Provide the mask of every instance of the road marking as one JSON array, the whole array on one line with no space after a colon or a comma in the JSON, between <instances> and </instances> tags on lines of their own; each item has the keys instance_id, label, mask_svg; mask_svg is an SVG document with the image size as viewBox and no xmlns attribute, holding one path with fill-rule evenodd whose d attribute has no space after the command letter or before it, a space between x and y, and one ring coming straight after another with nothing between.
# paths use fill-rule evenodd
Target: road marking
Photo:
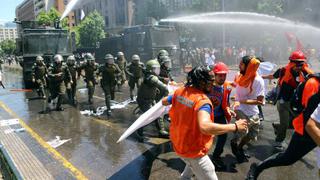
<instances>
[{"instance_id":1,"label":"road marking","mask_svg":"<svg viewBox=\"0 0 320 180\"><path fill-rule=\"evenodd\" d=\"M18 119L22 127L25 128L28 133L35 139L36 139L39 144L49 152L49 154L53 155L55 159L56 159L62 163L64 167L65 167L70 170L77 179L82 180L87 180L88 178L84 176L82 172L75 167L66 159L56 150L43 140L40 135L39 135L21 119L20 119L18 115L14 112L1 101L0 102L0 106L8 113L12 116Z\"/></svg>"},{"instance_id":2,"label":"road marking","mask_svg":"<svg viewBox=\"0 0 320 180\"><path fill-rule=\"evenodd\" d=\"M0 126L8 126L12 125L19 124L19 120L17 119L9 119L5 120L0 120Z\"/></svg>"}]
</instances>

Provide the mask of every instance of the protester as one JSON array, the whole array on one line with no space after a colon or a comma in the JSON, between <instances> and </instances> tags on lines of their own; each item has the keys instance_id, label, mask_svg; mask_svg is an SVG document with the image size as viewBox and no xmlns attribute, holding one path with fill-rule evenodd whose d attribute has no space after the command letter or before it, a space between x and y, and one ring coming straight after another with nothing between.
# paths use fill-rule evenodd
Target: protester
<instances>
[{"instance_id":1,"label":"protester","mask_svg":"<svg viewBox=\"0 0 320 180\"><path fill-rule=\"evenodd\" d=\"M232 152L236 157L238 162L241 163L247 161L249 156L244 152L243 147L252 140L256 140L259 130L260 121L258 105L264 105L264 82L260 75L257 72L260 62L260 61L253 56L244 56L241 61L239 66L240 74L236 77L235 81L236 85L236 100L234 108L237 115L237 118L246 119L248 123L248 131L245 133L239 133L235 134L235 137L231 140L231 144Z\"/></svg>"},{"instance_id":2,"label":"protester","mask_svg":"<svg viewBox=\"0 0 320 180\"><path fill-rule=\"evenodd\" d=\"M244 132L247 128L247 124L245 120L240 120L232 124L218 124L213 122L213 117L212 104L206 95L211 89L213 84L214 78L210 73L210 71L207 67L201 66L202 67L197 67L188 73L187 82L185 86L176 90L174 94L163 99L162 103L165 105L173 104L169 113L171 119L170 130L170 138L176 153L186 164L185 168L181 175L181 179L190 179L194 173L197 179L210 179L214 180L218 179L215 170L214 166L207 154L212 145L212 135L218 135L230 132Z\"/></svg>"}]
</instances>

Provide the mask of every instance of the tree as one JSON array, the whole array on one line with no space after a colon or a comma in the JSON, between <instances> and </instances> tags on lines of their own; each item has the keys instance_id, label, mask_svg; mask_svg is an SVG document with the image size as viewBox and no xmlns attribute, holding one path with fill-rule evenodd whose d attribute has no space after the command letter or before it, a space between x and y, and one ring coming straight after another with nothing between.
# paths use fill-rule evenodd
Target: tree
<instances>
[{"instance_id":1,"label":"tree","mask_svg":"<svg viewBox=\"0 0 320 180\"><path fill-rule=\"evenodd\" d=\"M260 1L257 6L257 11L260 13L274 15L279 15L283 13L283 1L281 0L260 0Z\"/></svg>"},{"instance_id":2,"label":"tree","mask_svg":"<svg viewBox=\"0 0 320 180\"><path fill-rule=\"evenodd\" d=\"M98 42L105 37L105 31L104 33L105 23L103 17L96 11L94 11L87 16L85 18L80 24L78 28L78 30L80 38L80 46L83 47L95 47L97 43Z\"/></svg>"},{"instance_id":3,"label":"tree","mask_svg":"<svg viewBox=\"0 0 320 180\"><path fill-rule=\"evenodd\" d=\"M12 40L5 40L0 43L0 47L2 50L4 54L10 55L14 54L16 47L16 45L14 41Z\"/></svg>"},{"instance_id":4,"label":"tree","mask_svg":"<svg viewBox=\"0 0 320 180\"><path fill-rule=\"evenodd\" d=\"M47 13L45 11L41 11L38 15L36 20L37 20L39 25L49 26L54 24L55 22L60 20L61 15L55 8L51 8ZM68 27L67 20L68 19L64 18L61 23L61 26L64 28Z\"/></svg>"}]
</instances>

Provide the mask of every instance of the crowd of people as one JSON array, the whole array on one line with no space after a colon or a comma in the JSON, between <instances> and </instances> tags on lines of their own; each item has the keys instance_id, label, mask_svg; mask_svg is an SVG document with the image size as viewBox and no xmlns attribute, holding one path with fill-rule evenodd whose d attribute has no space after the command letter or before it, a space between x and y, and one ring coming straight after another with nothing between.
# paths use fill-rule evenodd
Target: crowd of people
<instances>
[{"instance_id":1,"label":"crowd of people","mask_svg":"<svg viewBox=\"0 0 320 180\"><path fill-rule=\"evenodd\" d=\"M116 87L120 92L127 79L130 90L130 98L134 100L134 90L137 89L137 104L142 113L147 111L157 102L162 100L162 105L173 105L166 118L170 118L170 130L165 128L163 117L159 117L155 122L160 137L170 138L175 152L186 164L185 168L181 175L181 179L189 179L194 175L199 179L219 179L214 171L227 169L221 157L225 145L227 141L227 134L233 132L233 137L230 143L232 152L239 163L248 162L249 156L244 147L250 142L258 139L262 117L259 108L265 104L265 90L264 79L278 79L276 103L280 121L273 124L275 135L274 148L278 152L260 163L252 163L246 179L256 179L267 168L290 165L294 163L320 144L319 113L320 106L318 107L320 100L319 92L320 82L320 75L314 73L308 66L305 54L301 51L295 51L291 53L288 64L269 75L259 75L258 69L263 60L252 55L244 55L239 61L239 72L232 83L226 80L229 69L227 65L222 62L216 62L213 55L209 53L208 60L204 65L195 66L191 71L187 73L186 83L175 91L174 94L169 95L167 84L174 81L170 71L171 67L171 60L167 51L161 50L156 58L142 63L138 55L133 55L130 63L127 62L123 53L119 52L115 58L110 54L105 55L105 65L97 65L93 55L89 53L84 56L85 61L81 64L76 64L75 56L69 56L65 64L61 55L54 56L54 64L47 68L41 56L37 56L33 71L33 81L36 85L39 96L45 99L47 95L44 88L49 87L49 94L48 101L58 98L56 110L64 110L61 106L63 95L67 93L70 103L76 105L76 90L78 77L83 76L88 90L88 103L92 105L95 88L99 81L104 93L108 116L111 115L110 101L115 98ZM292 125L295 131L286 149L283 144L287 129ZM138 140L143 142L144 138L143 127L137 131ZM235 99L234 103L229 102L231 91L235 91ZM215 146L211 155L208 154L214 143L215 136L217 136ZM292 104L301 106L292 106Z\"/></svg>"}]
</instances>

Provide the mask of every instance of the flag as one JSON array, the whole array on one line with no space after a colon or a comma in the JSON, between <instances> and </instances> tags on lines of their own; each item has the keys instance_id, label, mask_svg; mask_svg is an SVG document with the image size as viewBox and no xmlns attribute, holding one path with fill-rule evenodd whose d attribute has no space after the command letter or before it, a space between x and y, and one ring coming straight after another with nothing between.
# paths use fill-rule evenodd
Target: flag
<instances>
[{"instance_id":1,"label":"flag","mask_svg":"<svg viewBox=\"0 0 320 180\"><path fill-rule=\"evenodd\" d=\"M285 32L285 35L289 43L291 43L294 38L295 38L295 34L291 32Z\"/></svg>"},{"instance_id":2,"label":"flag","mask_svg":"<svg viewBox=\"0 0 320 180\"><path fill-rule=\"evenodd\" d=\"M296 39L296 50L298 50L302 51L303 50L303 46L301 42L297 37Z\"/></svg>"},{"instance_id":3,"label":"flag","mask_svg":"<svg viewBox=\"0 0 320 180\"><path fill-rule=\"evenodd\" d=\"M80 19L83 20L85 16L85 14L82 8L81 12L81 16Z\"/></svg>"}]
</instances>

